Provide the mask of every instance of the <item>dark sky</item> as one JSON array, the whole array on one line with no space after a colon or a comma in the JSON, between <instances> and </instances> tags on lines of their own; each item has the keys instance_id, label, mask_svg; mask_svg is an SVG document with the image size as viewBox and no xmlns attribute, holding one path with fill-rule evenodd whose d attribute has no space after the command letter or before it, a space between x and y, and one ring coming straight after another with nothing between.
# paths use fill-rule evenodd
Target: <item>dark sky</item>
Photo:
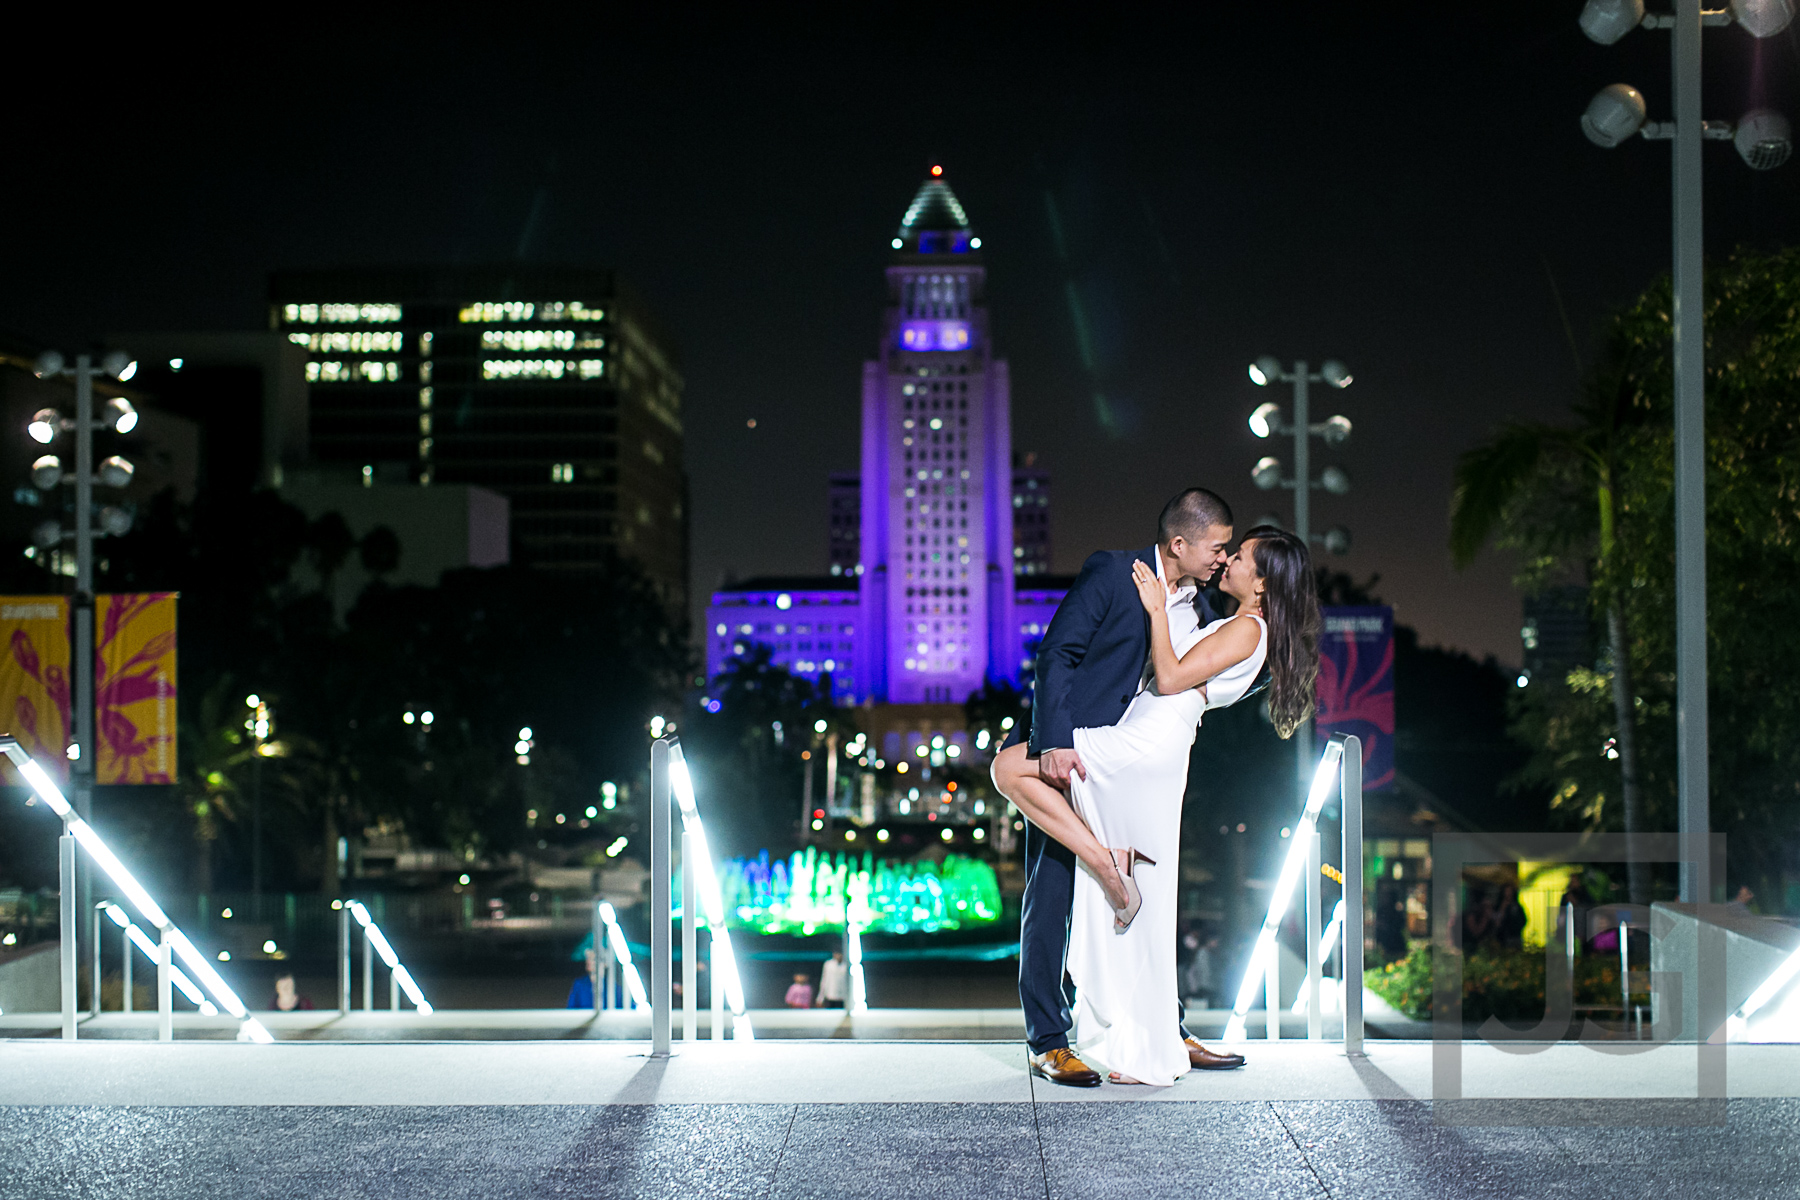
<instances>
[{"instance_id":1,"label":"dark sky","mask_svg":"<svg viewBox=\"0 0 1800 1200\"><path fill-rule=\"evenodd\" d=\"M1357 433L1341 454L1355 490L1315 503L1315 525L1348 524L1357 546L1339 565L1378 588L1425 640L1517 661L1518 601L1498 556L1456 575L1443 548L1455 455L1503 420L1554 418L1572 396L1577 370L1552 281L1584 357L1600 319L1666 269L1669 256L1669 147L1637 140L1608 153L1585 142L1576 121L1592 92L1616 80L1636 84L1660 118L1670 107L1667 34L1638 31L1613 48L1590 45L1574 23L1580 4L1273 4L1184 7L1166 21L1129 10L861 9L837 20L679 15L653 28L604 7L577 17L477 9L398 17L344 11L221 36L221 26L109 28L86 78L31 76L21 55L0 80L15 137L0 206L7 246L0 326L70 344L113 330L259 328L271 268L525 258L622 268L678 339L686 376L696 589L723 575L823 571L826 471L856 466L860 362L874 353L889 236L930 163L941 162L985 242L996 344L1012 364L1015 447L1038 451L1054 472L1056 567L1072 571L1092 548L1148 543L1159 503L1192 481L1223 490L1245 520L1271 507L1247 474L1261 452L1243 419L1264 398L1243 370L1259 354L1346 361L1355 385L1314 402L1352 417ZM1707 147L1708 253L1791 242L1800 230L1800 162L1759 176L1721 143ZM1800 116L1800 59L1793 30L1760 44L1731 28L1707 32L1707 116L1730 120L1758 102ZM96 33L63 30L64 62ZM1090 330L1085 359L1076 336L1076 309Z\"/></svg>"}]
</instances>

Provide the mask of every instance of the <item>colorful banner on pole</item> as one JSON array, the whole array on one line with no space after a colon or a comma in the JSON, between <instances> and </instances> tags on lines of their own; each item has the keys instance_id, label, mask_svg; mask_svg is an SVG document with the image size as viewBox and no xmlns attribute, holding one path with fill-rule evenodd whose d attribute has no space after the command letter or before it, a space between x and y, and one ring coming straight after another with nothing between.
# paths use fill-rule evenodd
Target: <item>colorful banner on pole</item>
<instances>
[{"instance_id":1,"label":"colorful banner on pole","mask_svg":"<svg viewBox=\"0 0 1800 1200\"><path fill-rule=\"evenodd\" d=\"M68 599L62 595L0 597L0 637L5 639L6 652L0 662L0 730L11 734L55 779L66 780L71 707L70 684L70 640ZM9 764L7 778L19 783Z\"/></svg>"},{"instance_id":2,"label":"colorful banner on pole","mask_svg":"<svg viewBox=\"0 0 1800 1200\"><path fill-rule=\"evenodd\" d=\"M1327 607L1323 609L1324 627L1320 642L1321 665L1317 686L1316 732L1322 742L1335 733L1353 734L1362 740L1365 790L1392 787L1395 773L1394 746L1395 720L1393 671L1394 645L1392 608L1383 606Z\"/></svg>"},{"instance_id":3,"label":"colorful banner on pole","mask_svg":"<svg viewBox=\"0 0 1800 1200\"><path fill-rule=\"evenodd\" d=\"M165 784L175 782L177 767L177 712L176 707L177 593L99 595L96 610L96 721L98 746L97 781L102 784Z\"/></svg>"}]
</instances>

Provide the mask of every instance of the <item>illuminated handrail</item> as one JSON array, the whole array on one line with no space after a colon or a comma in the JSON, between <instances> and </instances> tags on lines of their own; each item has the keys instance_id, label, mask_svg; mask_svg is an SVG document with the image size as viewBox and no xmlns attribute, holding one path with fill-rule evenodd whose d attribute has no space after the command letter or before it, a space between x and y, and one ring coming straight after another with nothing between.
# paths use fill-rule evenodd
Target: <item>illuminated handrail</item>
<instances>
[{"instance_id":1,"label":"illuminated handrail","mask_svg":"<svg viewBox=\"0 0 1800 1200\"><path fill-rule=\"evenodd\" d=\"M150 924L166 935L175 952L223 1010L241 1021L240 1032L253 1042L268 1043L275 1041L267 1029L248 1012L244 1004L195 945L173 922L88 823L75 812L54 782L11 735L0 735L0 748L37 795L62 820L67 831ZM73 937L72 927L63 936Z\"/></svg>"},{"instance_id":2,"label":"illuminated handrail","mask_svg":"<svg viewBox=\"0 0 1800 1200\"><path fill-rule=\"evenodd\" d=\"M689 850L695 862L683 864L684 880L691 874L710 934L713 986L722 988L733 1017L733 1037L754 1041L754 1031L748 1017L741 976L727 927L723 899L709 845L697 806L691 775L678 738L669 738L671 790L681 813L684 831L689 835Z\"/></svg>"},{"instance_id":3,"label":"illuminated handrail","mask_svg":"<svg viewBox=\"0 0 1800 1200\"><path fill-rule=\"evenodd\" d=\"M1246 1018L1258 991L1262 990L1278 962L1277 935L1305 867L1321 810L1335 782L1340 793L1343 840L1344 899L1340 904L1341 916L1334 915L1333 926L1341 931L1344 956L1344 1038L1346 1054L1358 1055L1362 1053L1361 786L1361 742L1356 736L1334 733L1323 751L1260 930L1225 1030L1225 1041L1240 1041L1246 1037ZM1269 997L1271 1038L1278 1035L1273 996Z\"/></svg>"},{"instance_id":4,"label":"illuminated handrail","mask_svg":"<svg viewBox=\"0 0 1800 1200\"><path fill-rule=\"evenodd\" d=\"M431 1015L435 1010L425 999L420 988L407 969L399 961L396 953L362 902L353 899L341 902L361 927L365 936L390 972L392 978L402 989L421 1015Z\"/></svg>"},{"instance_id":5,"label":"illuminated handrail","mask_svg":"<svg viewBox=\"0 0 1800 1200\"><path fill-rule=\"evenodd\" d=\"M109 901L103 901L98 906L122 931L132 944L139 948L154 963L160 963L160 952L157 946L140 927L133 923L122 907ZM218 1009L179 967L171 966L171 983L204 1015L217 1015Z\"/></svg>"},{"instance_id":6,"label":"illuminated handrail","mask_svg":"<svg viewBox=\"0 0 1800 1200\"><path fill-rule=\"evenodd\" d=\"M649 1007L650 1002L640 974L633 961L629 944L617 919L616 911L609 901L601 901L598 907L600 917L605 927L609 943L623 971L628 994L632 1003L639 1007Z\"/></svg>"},{"instance_id":7,"label":"illuminated handrail","mask_svg":"<svg viewBox=\"0 0 1800 1200\"><path fill-rule=\"evenodd\" d=\"M1341 896L1317 945L1315 960L1319 965L1321 977L1323 977L1323 966L1335 948L1342 929L1344 909L1344 901ZM1310 992L1311 970L1304 979L1290 1011L1295 1014L1305 1013Z\"/></svg>"}]
</instances>

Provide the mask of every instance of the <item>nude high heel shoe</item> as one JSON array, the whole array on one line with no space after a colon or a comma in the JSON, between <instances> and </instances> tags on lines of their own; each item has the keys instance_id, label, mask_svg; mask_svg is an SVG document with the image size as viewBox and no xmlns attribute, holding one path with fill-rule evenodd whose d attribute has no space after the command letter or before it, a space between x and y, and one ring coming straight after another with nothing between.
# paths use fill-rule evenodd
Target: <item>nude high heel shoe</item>
<instances>
[{"instance_id":1,"label":"nude high heel shoe","mask_svg":"<svg viewBox=\"0 0 1800 1200\"><path fill-rule=\"evenodd\" d=\"M1123 849L1109 849L1116 870L1127 894L1128 899L1125 908L1115 910L1115 929L1121 933L1129 927L1142 907L1142 897L1133 875L1133 869L1137 863L1154 866L1155 862L1134 848L1127 847Z\"/></svg>"}]
</instances>

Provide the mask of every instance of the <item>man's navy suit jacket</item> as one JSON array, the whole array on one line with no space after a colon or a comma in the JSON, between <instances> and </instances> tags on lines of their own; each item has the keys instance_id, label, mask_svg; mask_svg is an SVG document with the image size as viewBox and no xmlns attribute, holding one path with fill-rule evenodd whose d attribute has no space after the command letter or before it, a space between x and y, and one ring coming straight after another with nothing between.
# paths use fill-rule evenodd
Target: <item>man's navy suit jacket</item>
<instances>
[{"instance_id":1,"label":"man's navy suit jacket","mask_svg":"<svg viewBox=\"0 0 1800 1200\"><path fill-rule=\"evenodd\" d=\"M1099 551L1090 556L1055 614L1038 650L1028 750L1033 758L1050 749L1072 748L1074 728L1116 725L1138 690L1149 651L1150 622L1131 576L1131 563L1139 560L1156 569L1156 546L1137 551ZM1196 593L1195 603L1202 628L1217 618L1203 591Z\"/></svg>"}]
</instances>

